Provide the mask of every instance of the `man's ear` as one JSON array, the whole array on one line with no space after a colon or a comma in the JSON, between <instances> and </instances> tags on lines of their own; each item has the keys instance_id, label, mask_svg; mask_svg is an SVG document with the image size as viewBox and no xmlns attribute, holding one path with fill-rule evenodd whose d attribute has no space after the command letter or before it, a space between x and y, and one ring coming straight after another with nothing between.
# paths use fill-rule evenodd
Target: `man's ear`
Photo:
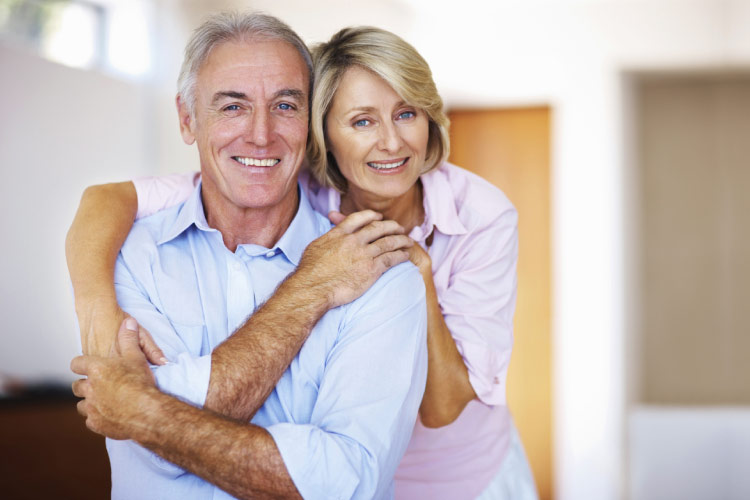
<instances>
[{"instance_id":1,"label":"man's ear","mask_svg":"<svg viewBox=\"0 0 750 500\"><path fill-rule=\"evenodd\" d=\"M187 105L179 94L176 97L176 105L179 118L180 132L184 142L189 145L191 145L195 142L194 125L194 120L189 110Z\"/></svg>"}]
</instances>

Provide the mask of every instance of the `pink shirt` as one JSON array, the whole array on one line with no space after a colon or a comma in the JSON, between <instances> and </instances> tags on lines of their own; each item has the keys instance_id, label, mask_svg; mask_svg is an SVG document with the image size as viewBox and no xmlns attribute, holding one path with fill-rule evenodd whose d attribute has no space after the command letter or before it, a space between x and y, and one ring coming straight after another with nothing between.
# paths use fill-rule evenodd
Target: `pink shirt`
<instances>
[{"instance_id":1,"label":"pink shirt","mask_svg":"<svg viewBox=\"0 0 750 500\"><path fill-rule=\"evenodd\" d=\"M433 263L433 277L444 318L468 369L470 381L478 397L469 403L455 422L442 428L430 429L417 422L409 445L395 476L395 498L400 499L473 499L486 487L497 472L508 450L511 424L505 396L505 386L513 339L512 326L516 300L517 214L512 204L502 192L480 177L453 165L445 163L423 176L425 221L411 231L410 236L424 247L426 238L434 232L431 246L427 248ZM134 180L139 200L138 218L183 201L199 179L199 174L177 174L156 178L142 178ZM314 208L324 214L340 207L340 194L335 190L319 186L305 171L299 177Z\"/></svg>"}]
</instances>

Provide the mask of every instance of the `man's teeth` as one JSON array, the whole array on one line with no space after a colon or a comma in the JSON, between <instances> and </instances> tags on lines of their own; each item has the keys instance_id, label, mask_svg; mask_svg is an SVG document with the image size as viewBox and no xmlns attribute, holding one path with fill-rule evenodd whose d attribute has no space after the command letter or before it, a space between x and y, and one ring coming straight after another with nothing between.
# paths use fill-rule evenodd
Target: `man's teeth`
<instances>
[{"instance_id":1,"label":"man's teeth","mask_svg":"<svg viewBox=\"0 0 750 500\"><path fill-rule=\"evenodd\" d=\"M235 160L242 164L246 166L254 166L267 167L276 165L280 160L268 158L269 159L262 159L239 157L234 157Z\"/></svg>"},{"instance_id":2,"label":"man's teeth","mask_svg":"<svg viewBox=\"0 0 750 500\"><path fill-rule=\"evenodd\" d=\"M367 162L368 166L376 169L381 170L393 169L401 166L406 162L408 158L407 158L400 161L391 163L381 163Z\"/></svg>"}]
</instances>

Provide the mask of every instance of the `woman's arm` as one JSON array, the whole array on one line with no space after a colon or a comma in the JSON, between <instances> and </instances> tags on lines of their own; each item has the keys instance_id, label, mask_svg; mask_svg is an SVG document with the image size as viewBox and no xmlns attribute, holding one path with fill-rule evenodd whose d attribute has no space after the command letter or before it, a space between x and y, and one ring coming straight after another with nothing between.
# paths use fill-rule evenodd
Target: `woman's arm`
<instances>
[{"instance_id":1,"label":"woman's arm","mask_svg":"<svg viewBox=\"0 0 750 500\"><path fill-rule=\"evenodd\" d=\"M104 356L109 354L120 324L126 316L117 303L114 287L114 268L117 255L133 224L137 209L137 194L132 182L122 182L88 187L83 193L79 207L66 239L66 258L74 292L76 313L78 317L83 353ZM145 330L140 341L151 363L161 364L163 355Z\"/></svg>"},{"instance_id":2,"label":"woman's arm","mask_svg":"<svg viewBox=\"0 0 750 500\"><path fill-rule=\"evenodd\" d=\"M427 336L428 358L428 371L426 387L419 411L421 422L427 427L435 428L450 424L460 415L467 403L477 397L469 379L467 367L446 324L438 301L436 289L433 281L431 259L421 246L415 244L410 250L410 259L419 269L425 283L428 326Z\"/></svg>"}]
</instances>

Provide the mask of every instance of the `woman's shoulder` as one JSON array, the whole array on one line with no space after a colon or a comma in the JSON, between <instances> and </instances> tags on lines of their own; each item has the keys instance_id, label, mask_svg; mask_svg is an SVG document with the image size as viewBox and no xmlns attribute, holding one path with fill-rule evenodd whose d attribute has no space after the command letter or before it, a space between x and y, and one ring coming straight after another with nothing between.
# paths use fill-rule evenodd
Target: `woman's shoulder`
<instances>
[{"instance_id":1,"label":"woman's shoulder","mask_svg":"<svg viewBox=\"0 0 750 500\"><path fill-rule=\"evenodd\" d=\"M512 203L502 190L478 175L454 164L444 162L438 167L422 177L423 183L426 193L432 200L431 205L435 206L447 204L453 207L458 218L468 228L488 225L502 217L515 217L516 210Z\"/></svg>"}]
</instances>

